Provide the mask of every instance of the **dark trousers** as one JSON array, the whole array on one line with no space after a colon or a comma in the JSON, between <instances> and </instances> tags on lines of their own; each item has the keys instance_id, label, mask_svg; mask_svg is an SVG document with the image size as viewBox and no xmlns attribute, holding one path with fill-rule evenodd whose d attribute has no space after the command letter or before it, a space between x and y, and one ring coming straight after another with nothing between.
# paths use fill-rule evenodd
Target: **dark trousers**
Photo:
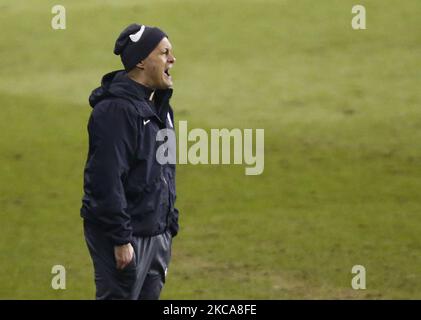
<instances>
[{"instance_id":1,"label":"dark trousers","mask_svg":"<svg viewBox=\"0 0 421 320\"><path fill-rule=\"evenodd\" d=\"M164 284L167 271L171 256L171 246L172 238L169 231L159 235L150 237L133 237L132 245L134 249L134 256L132 261L122 270L116 269L116 261L114 255L114 246L99 227L90 223L85 221L84 224L84 232L87 245L93 262L95 273L96 295L96 299L153 300L159 299L160 294Z\"/></svg>"}]
</instances>

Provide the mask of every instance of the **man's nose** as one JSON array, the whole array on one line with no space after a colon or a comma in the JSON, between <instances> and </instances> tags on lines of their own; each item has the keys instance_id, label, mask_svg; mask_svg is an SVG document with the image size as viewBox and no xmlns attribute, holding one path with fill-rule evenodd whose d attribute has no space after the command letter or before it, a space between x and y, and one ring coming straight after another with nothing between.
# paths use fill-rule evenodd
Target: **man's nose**
<instances>
[{"instance_id":1,"label":"man's nose","mask_svg":"<svg viewBox=\"0 0 421 320\"><path fill-rule=\"evenodd\" d=\"M170 55L169 60L170 63L175 63L176 59L174 55Z\"/></svg>"}]
</instances>

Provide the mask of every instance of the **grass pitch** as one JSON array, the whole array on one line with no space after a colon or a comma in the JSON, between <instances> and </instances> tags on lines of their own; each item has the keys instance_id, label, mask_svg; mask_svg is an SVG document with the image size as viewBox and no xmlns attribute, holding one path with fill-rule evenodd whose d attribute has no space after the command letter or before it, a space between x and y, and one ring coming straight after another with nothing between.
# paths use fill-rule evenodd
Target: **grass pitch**
<instances>
[{"instance_id":1,"label":"grass pitch","mask_svg":"<svg viewBox=\"0 0 421 320\"><path fill-rule=\"evenodd\" d=\"M87 120L91 111L86 98L105 72L121 68L119 59L112 54L115 38L128 23L135 22L161 26L170 36L178 60L171 73L176 83L172 102L177 120L189 120L189 128L265 128L265 172L259 176L244 176L244 166L179 165L177 182L181 230L174 242L173 256L162 299L360 299L421 298L421 174L420 43L419 0L409 0L398 4L377 0L358 2L367 8L367 30L355 31L351 27L353 1L163 1L60 1L67 11L67 30L53 30L50 23L54 1L29 1L0 2L2 35L0 69L0 119L2 134L0 141L0 253L0 299L92 299L94 295L93 270L83 237L79 211L82 192L82 176L87 150ZM351 287L351 267L358 264L366 266L367 290L354 291ZM54 264L65 265L67 273L66 290L53 290L51 269Z\"/></svg>"}]
</instances>

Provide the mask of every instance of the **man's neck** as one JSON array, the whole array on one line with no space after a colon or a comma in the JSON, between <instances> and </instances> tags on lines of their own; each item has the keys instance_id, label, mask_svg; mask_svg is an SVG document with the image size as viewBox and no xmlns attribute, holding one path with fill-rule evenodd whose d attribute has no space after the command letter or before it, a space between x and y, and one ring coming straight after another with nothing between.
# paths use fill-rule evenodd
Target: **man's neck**
<instances>
[{"instance_id":1,"label":"man's neck","mask_svg":"<svg viewBox=\"0 0 421 320\"><path fill-rule=\"evenodd\" d=\"M138 83L151 90L155 90L156 89L150 86L141 72L135 68L128 72L127 73L128 77L134 81Z\"/></svg>"},{"instance_id":2,"label":"man's neck","mask_svg":"<svg viewBox=\"0 0 421 320\"><path fill-rule=\"evenodd\" d=\"M147 89L152 91L149 97L148 98L151 102L154 96L155 91L156 90L148 86L142 77L137 73L132 71L128 72L127 75L130 79L139 84L147 88Z\"/></svg>"},{"instance_id":3,"label":"man's neck","mask_svg":"<svg viewBox=\"0 0 421 320\"><path fill-rule=\"evenodd\" d=\"M149 87L142 77L135 73L131 71L127 73L127 76L132 80L152 90L154 90L154 89Z\"/></svg>"}]
</instances>

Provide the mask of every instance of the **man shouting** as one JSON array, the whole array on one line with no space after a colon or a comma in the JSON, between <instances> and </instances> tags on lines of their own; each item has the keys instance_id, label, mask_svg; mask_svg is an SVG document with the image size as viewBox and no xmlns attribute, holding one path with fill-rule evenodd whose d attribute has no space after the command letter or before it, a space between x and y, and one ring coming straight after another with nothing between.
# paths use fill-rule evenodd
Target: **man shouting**
<instances>
[{"instance_id":1,"label":"man shouting","mask_svg":"<svg viewBox=\"0 0 421 320\"><path fill-rule=\"evenodd\" d=\"M132 24L122 31L115 44L114 53L120 56L125 69L106 74L102 79L101 86L95 89L88 99L93 109L88 123L89 141L89 149L84 174L84 195L82 202L81 215L84 221L84 232L87 245L92 258L95 272L96 299L158 299L164 283L171 254L172 238L178 233L178 211L174 206L176 197L174 164L158 162L156 156L161 143L155 138L160 129L173 130L174 117L169 102L172 95L172 79L169 72L176 60L168 36L159 28L136 24Z\"/></svg>"}]
</instances>

